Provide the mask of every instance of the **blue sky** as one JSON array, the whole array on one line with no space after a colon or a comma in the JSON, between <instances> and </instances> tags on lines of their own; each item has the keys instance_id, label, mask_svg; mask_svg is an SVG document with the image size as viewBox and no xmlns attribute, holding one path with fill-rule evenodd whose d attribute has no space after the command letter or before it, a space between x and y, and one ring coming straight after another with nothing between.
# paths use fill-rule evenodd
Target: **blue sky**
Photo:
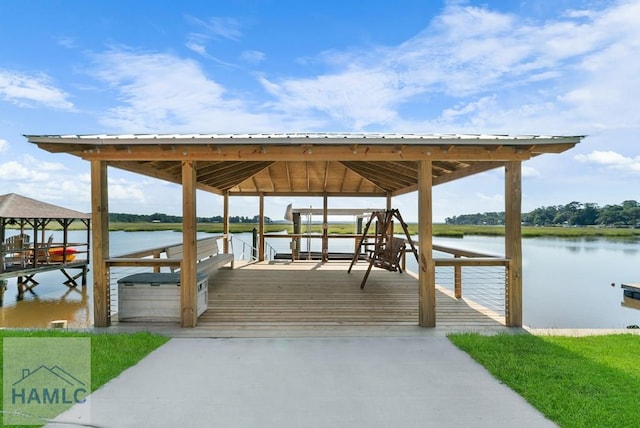
<instances>
[{"instance_id":1,"label":"blue sky","mask_svg":"<svg viewBox=\"0 0 640 428\"><path fill-rule=\"evenodd\" d=\"M560 0L498 1L292 1L56 1L0 0L0 194L13 192L82 211L90 211L89 163L70 156L49 154L26 142L22 134L328 132L474 133L588 135L575 149L560 155L541 156L524 164L523 211L575 201L614 205L628 199L640 200L640 107L640 1ZM110 211L120 212L180 214L181 194L177 186L111 169L109 175ZM466 213L503 210L503 173L497 170L434 188L434 220ZM266 215L280 220L287 204L321 207L319 199L267 198ZM231 198L231 215L257 215L258 198ZM198 213L203 216L222 214L221 197L199 194ZM393 199L407 221L415 220L415 194ZM330 207L383 206L385 201L330 198Z\"/></svg>"}]
</instances>

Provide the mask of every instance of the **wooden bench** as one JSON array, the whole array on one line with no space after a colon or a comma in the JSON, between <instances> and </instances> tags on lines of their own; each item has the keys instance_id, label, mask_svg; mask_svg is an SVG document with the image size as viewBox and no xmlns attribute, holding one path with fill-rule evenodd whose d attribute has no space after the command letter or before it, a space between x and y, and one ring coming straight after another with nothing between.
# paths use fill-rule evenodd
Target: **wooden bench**
<instances>
[{"instance_id":1,"label":"wooden bench","mask_svg":"<svg viewBox=\"0 0 640 428\"><path fill-rule=\"evenodd\" d=\"M203 272L209 274L210 270L220 269L229 263L232 270L234 266L234 255L231 253L220 253L218 245L218 238L208 238L197 241L196 267L198 273ZM174 258L183 259L183 245L176 245L166 249L167 258ZM178 271L179 267L169 267L172 272Z\"/></svg>"}]
</instances>

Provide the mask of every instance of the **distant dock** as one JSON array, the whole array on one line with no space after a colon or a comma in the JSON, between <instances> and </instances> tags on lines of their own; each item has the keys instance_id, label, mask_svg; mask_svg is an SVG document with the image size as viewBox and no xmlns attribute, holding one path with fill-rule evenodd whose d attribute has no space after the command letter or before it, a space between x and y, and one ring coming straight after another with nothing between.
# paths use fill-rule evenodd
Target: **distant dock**
<instances>
[{"instance_id":1,"label":"distant dock","mask_svg":"<svg viewBox=\"0 0 640 428\"><path fill-rule=\"evenodd\" d=\"M640 283L631 283L627 284L621 284L621 288L623 289L623 300L621 303L622 306L636 309L640 309Z\"/></svg>"}]
</instances>

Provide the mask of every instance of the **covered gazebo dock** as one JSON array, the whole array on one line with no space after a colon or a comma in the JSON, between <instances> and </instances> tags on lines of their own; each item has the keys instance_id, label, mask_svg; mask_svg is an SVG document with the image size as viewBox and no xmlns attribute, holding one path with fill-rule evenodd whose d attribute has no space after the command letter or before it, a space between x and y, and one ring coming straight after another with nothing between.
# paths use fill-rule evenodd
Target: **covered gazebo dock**
<instances>
[{"instance_id":1,"label":"covered gazebo dock","mask_svg":"<svg viewBox=\"0 0 640 428\"><path fill-rule=\"evenodd\" d=\"M419 258L418 281L418 325L428 327L436 326L436 266L503 265L506 272L505 325L522 326L521 175L522 162L542 154L560 153L572 148L581 140L582 136L432 134L387 134L293 133L287 134L91 135L27 135L28 141L51 153L69 153L91 162L93 238L94 317L96 326L109 326L109 268L126 264L156 266L181 263L181 323L183 327L196 326L196 188L224 197L225 236L229 231L229 198L235 195L260 197L259 260L264 260L264 197L275 196L321 196L326 224L329 197L385 197L387 210L392 208L392 197L412 192L418 192L417 210L419 221L418 246ZM107 166L110 166L182 185L183 225L183 258L179 260L161 259L154 261L115 261L109 258ZM432 226L433 186L481 173L496 168L503 168L505 172L504 192L506 220L504 257L490 260L467 253L453 259L438 259L433 256Z\"/></svg>"},{"instance_id":2,"label":"covered gazebo dock","mask_svg":"<svg viewBox=\"0 0 640 428\"><path fill-rule=\"evenodd\" d=\"M64 284L70 287L76 287L79 279L82 285L86 285L87 270L89 262L90 232L90 215L13 193L0 196L0 292L4 291L6 279L17 278L18 292L19 299L26 290L30 290L37 285L36 275L45 272L57 270L63 273L65 278ZM80 230L86 230L86 238L79 242L69 241L69 229L75 223L80 223ZM54 241L53 230L58 230L62 233L60 239Z\"/></svg>"}]
</instances>

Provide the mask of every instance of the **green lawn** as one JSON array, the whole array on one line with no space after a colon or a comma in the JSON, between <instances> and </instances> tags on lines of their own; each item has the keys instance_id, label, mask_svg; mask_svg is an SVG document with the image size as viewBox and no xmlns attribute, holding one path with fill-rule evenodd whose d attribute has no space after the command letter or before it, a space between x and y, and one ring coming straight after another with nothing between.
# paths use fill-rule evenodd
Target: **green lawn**
<instances>
[{"instance_id":1,"label":"green lawn","mask_svg":"<svg viewBox=\"0 0 640 428\"><path fill-rule=\"evenodd\" d=\"M457 346L469 354L497 378L522 396L547 417L563 427L640 427L640 336L626 334L601 336L575 337L516 335L483 336L475 334L453 334L448 337Z\"/></svg>"},{"instance_id":2,"label":"green lawn","mask_svg":"<svg viewBox=\"0 0 640 428\"><path fill-rule=\"evenodd\" d=\"M3 357L3 342L5 337L91 337L91 391L94 391L118 375L126 369L134 365L152 351L169 340L167 337L145 333L125 334L98 334L58 331L45 330L0 330L0 362ZM0 392L0 409L2 407L3 396ZM2 364L0 364L0 379L2 376ZM0 426L3 426L1 420Z\"/></svg>"}]
</instances>

